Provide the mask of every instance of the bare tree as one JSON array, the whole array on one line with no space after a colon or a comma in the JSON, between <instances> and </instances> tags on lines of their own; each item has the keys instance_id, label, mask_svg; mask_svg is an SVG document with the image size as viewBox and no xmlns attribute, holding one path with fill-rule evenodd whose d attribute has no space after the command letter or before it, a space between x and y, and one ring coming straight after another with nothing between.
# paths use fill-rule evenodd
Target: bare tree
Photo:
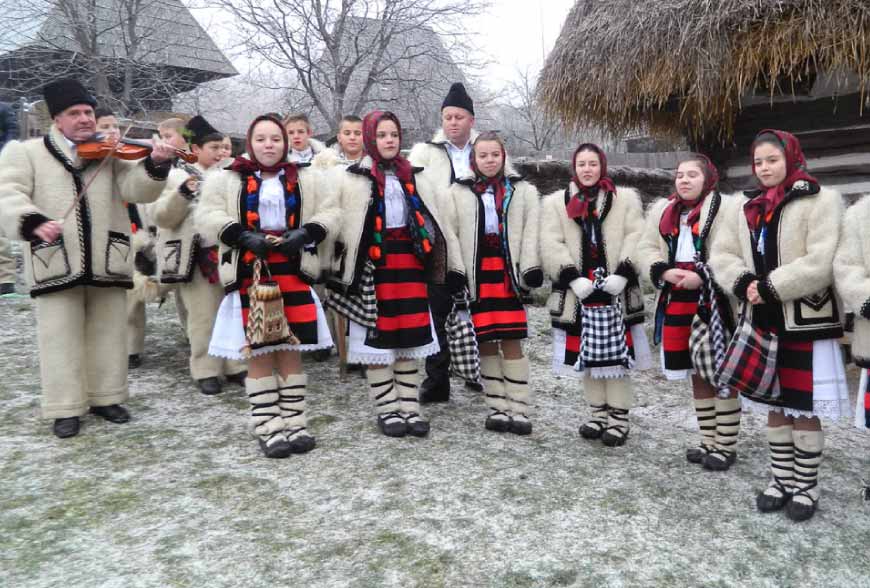
<instances>
[{"instance_id":1,"label":"bare tree","mask_svg":"<svg viewBox=\"0 0 870 588\"><path fill-rule=\"evenodd\" d=\"M210 46L203 49L212 55L217 50L178 0L0 0L0 30L11 31L0 44L0 86L7 98L34 96L43 85L57 77L76 76L93 88L100 102L122 113L166 109L175 93L192 88L202 78L195 55L178 56L178 51L197 52L196 44L205 40ZM189 28L184 32L192 38L180 38L176 27L185 20L200 34L192 34ZM236 72L221 54L221 75L231 75Z\"/></svg>"},{"instance_id":2,"label":"bare tree","mask_svg":"<svg viewBox=\"0 0 870 588\"><path fill-rule=\"evenodd\" d=\"M505 130L507 135L529 151L540 153L555 146L561 146L565 141L565 132L559 121L545 115L544 111L538 103L536 94L537 80L537 75L533 74L527 69L517 69L514 78L508 85L509 100L501 105L507 116L504 118Z\"/></svg>"},{"instance_id":3,"label":"bare tree","mask_svg":"<svg viewBox=\"0 0 870 588\"><path fill-rule=\"evenodd\" d=\"M441 97L451 81L457 81L462 74L458 67L472 64L473 60L458 57L468 55L466 20L480 14L488 4L487 0L276 0L264 3L260 0L214 0L231 14L248 53L265 61L279 70L290 72L310 102L313 111L335 131L342 114L359 114L373 104L387 105L391 99L401 105L405 98L417 99L434 86ZM412 105L411 116L420 109ZM425 124L427 116L416 116Z\"/></svg>"}]
</instances>

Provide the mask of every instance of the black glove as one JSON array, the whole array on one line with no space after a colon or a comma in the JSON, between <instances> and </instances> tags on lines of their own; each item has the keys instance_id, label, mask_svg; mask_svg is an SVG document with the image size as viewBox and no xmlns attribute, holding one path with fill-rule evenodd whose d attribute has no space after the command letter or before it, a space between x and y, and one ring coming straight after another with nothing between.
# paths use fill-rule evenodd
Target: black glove
<instances>
[{"instance_id":1,"label":"black glove","mask_svg":"<svg viewBox=\"0 0 870 588\"><path fill-rule=\"evenodd\" d=\"M156 274L156 263L143 252L140 251L135 254L134 261L134 266L137 271L146 276L152 276Z\"/></svg>"},{"instance_id":2,"label":"black glove","mask_svg":"<svg viewBox=\"0 0 870 588\"><path fill-rule=\"evenodd\" d=\"M238 238L238 242L240 249L249 251L258 257L265 258L270 247L270 245L263 234L246 230L241 232Z\"/></svg>"},{"instance_id":3,"label":"black glove","mask_svg":"<svg viewBox=\"0 0 870 588\"><path fill-rule=\"evenodd\" d=\"M311 240L309 236L308 231L304 228L300 228L286 231L282 236L282 242L278 245L277 250L284 255L291 256L296 254Z\"/></svg>"}]
</instances>

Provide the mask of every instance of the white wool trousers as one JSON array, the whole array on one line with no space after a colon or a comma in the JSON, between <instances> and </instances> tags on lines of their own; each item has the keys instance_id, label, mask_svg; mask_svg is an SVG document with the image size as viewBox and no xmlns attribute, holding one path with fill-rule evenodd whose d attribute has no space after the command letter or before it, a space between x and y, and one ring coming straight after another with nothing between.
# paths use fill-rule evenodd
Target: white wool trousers
<instances>
[{"instance_id":1,"label":"white wool trousers","mask_svg":"<svg viewBox=\"0 0 870 588\"><path fill-rule=\"evenodd\" d=\"M0 284L7 283L16 283L16 263L12 251L11 241L4 237L0 232Z\"/></svg>"},{"instance_id":2,"label":"white wool trousers","mask_svg":"<svg viewBox=\"0 0 870 588\"><path fill-rule=\"evenodd\" d=\"M127 350L129 355L142 354L144 350L145 333L146 325L146 305L140 296L133 294L132 291L128 291L127 298Z\"/></svg>"},{"instance_id":3,"label":"white wool trousers","mask_svg":"<svg viewBox=\"0 0 870 588\"><path fill-rule=\"evenodd\" d=\"M42 387L42 416L49 419L83 416L90 406L103 406L125 402L128 397L127 374L126 314L127 290L115 287L104 288L85 286L78 286L63 291L41 295L36 298L37 326Z\"/></svg>"},{"instance_id":4,"label":"white wool trousers","mask_svg":"<svg viewBox=\"0 0 870 588\"><path fill-rule=\"evenodd\" d=\"M177 294L187 312L186 330L190 346L190 375L197 380L225 375L233 375L246 371L245 363L208 355L208 349L218 310L225 293L220 283L210 284L198 268L194 268L192 281L178 285Z\"/></svg>"}]
</instances>

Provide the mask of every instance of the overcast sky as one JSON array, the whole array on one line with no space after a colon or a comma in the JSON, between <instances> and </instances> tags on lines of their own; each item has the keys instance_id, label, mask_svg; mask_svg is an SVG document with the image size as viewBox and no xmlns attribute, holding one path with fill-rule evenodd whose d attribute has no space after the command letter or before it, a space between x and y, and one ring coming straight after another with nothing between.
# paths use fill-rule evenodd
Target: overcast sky
<instances>
[{"instance_id":1,"label":"overcast sky","mask_svg":"<svg viewBox=\"0 0 870 588\"><path fill-rule=\"evenodd\" d=\"M480 31L480 42L485 51L490 54L495 63L493 77L503 81L511 76L516 67L524 68L528 67L534 71L540 68L543 62L543 55L551 50L560 32L564 21L576 0L540 0L536 1L518 0L492 0L492 14L487 18L481 18L481 24L474 28Z\"/></svg>"},{"instance_id":2,"label":"overcast sky","mask_svg":"<svg viewBox=\"0 0 870 588\"><path fill-rule=\"evenodd\" d=\"M560 32L563 23L575 0L491 0L491 7L489 15L475 18L468 29L480 32L475 42L493 61L493 71L488 73L491 89L495 89L513 74L516 67L527 68L537 72L543 62L543 55L550 51ZM224 44L227 33L227 19L211 9L196 8L197 0L185 0L194 15L220 45ZM237 61L240 70L245 69L244 64Z\"/></svg>"}]
</instances>

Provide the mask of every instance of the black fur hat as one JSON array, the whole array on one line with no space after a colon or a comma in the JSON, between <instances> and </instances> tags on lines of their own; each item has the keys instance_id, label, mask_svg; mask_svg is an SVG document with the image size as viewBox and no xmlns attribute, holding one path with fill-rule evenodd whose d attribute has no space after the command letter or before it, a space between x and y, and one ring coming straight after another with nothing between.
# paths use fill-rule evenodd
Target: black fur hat
<instances>
[{"instance_id":1,"label":"black fur hat","mask_svg":"<svg viewBox=\"0 0 870 588\"><path fill-rule=\"evenodd\" d=\"M96 100L85 88L81 83L74 79L68 78L63 78L50 83L43 88L43 94L47 107L52 118L61 113L69 107L81 104L86 104L95 108L97 104Z\"/></svg>"},{"instance_id":2,"label":"black fur hat","mask_svg":"<svg viewBox=\"0 0 870 588\"><path fill-rule=\"evenodd\" d=\"M213 127L205 118L200 115L196 115L186 123L185 128L188 132L184 135L188 137L191 144L202 146L204 143L212 141L219 141L223 139L223 134Z\"/></svg>"},{"instance_id":3,"label":"black fur hat","mask_svg":"<svg viewBox=\"0 0 870 588\"><path fill-rule=\"evenodd\" d=\"M446 107L451 106L462 108L466 110L474 117L474 110L473 101L466 91L466 90L463 84L458 82L452 84L449 91L442 104L442 109Z\"/></svg>"}]
</instances>

